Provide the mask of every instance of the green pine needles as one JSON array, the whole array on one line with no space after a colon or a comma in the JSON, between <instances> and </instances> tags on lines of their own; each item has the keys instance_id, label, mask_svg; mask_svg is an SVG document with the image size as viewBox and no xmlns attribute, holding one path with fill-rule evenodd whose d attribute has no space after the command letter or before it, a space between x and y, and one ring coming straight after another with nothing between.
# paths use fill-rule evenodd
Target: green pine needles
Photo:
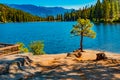
<instances>
[{"instance_id":1,"label":"green pine needles","mask_svg":"<svg viewBox=\"0 0 120 80\"><path fill-rule=\"evenodd\" d=\"M73 25L73 29L71 30L71 34L74 36L80 36L81 37L80 44L80 50L83 51L83 38L86 37L95 38L96 37L96 33L92 30L90 29L94 26L93 25L90 21L89 19L80 19L80 17L77 21L77 24L75 25Z\"/></svg>"}]
</instances>

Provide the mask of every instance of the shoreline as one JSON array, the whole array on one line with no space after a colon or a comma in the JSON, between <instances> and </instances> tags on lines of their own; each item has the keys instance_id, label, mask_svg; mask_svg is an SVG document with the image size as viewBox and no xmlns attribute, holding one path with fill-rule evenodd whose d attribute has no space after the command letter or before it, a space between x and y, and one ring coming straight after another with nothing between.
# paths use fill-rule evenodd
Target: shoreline
<instances>
[{"instance_id":1,"label":"shoreline","mask_svg":"<svg viewBox=\"0 0 120 80\"><path fill-rule=\"evenodd\" d=\"M105 56L111 57L111 55L113 59L115 57L113 56L119 55L120 57L120 53L111 52L105 51L96 50L88 49L83 50L86 52L81 52L83 55L85 53L97 55L95 54L100 53L105 53L107 55ZM48 56L50 55L52 56L55 55L53 56L58 55L67 55L69 53L74 53L72 52L66 52L64 53L59 53L55 54L57 53L49 54L44 54ZM36 56L35 54L34 56ZM42 56L41 54L40 56ZM43 56L44 56L44 55L43 54ZM120 59L120 58L119 57L119 59Z\"/></svg>"},{"instance_id":2,"label":"shoreline","mask_svg":"<svg viewBox=\"0 0 120 80\"><path fill-rule=\"evenodd\" d=\"M91 50L84 50L87 52L83 52L81 57L80 58L70 57L66 57L67 55L67 53L57 54L52 54L38 55L34 55L29 53L21 54L17 54L5 56L0 58L0 62L15 60L17 58L21 58L21 56L27 56L33 61L30 65L30 66L26 64L26 65L21 68L24 70L19 70L21 69L17 68L16 64L13 64L10 69L10 73L8 74L4 74L0 75L0 80L10 80L8 79L15 80L26 80L24 79L31 80L48 80L46 79L55 80L91 80L89 79L99 80L101 77L101 80L105 80L103 79L110 80L116 80L120 79L120 54L115 54L107 52L104 52L109 59L97 61L95 61L97 52L98 53L100 53L99 51ZM3 65L0 64L0 69L1 69Z\"/></svg>"},{"instance_id":3,"label":"shoreline","mask_svg":"<svg viewBox=\"0 0 120 80\"><path fill-rule=\"evenodd\" d=\"M99 53L105 53L106 57L116 59L120 59L120 54L118 53L108 52L95 50L85 49L84 51L86 52L81 52L82 54L83 55L79 58L76 59L83 60L95 60L96 58L96 54ZM43 58L45 59L46 58L57 58L55 57L60 58L66 58L66 57L68 53L72 53L74 52L63 53L51 54L37 55L33 55L33 54L29 52L27 53L17 54L2 56L0 56L1 57L0 61L2 58L5 58L9 60L10 58L10 60L16 58L15 56L21 55L26 56L28 56L34 60L34 56L36 58L37 57L41 58L39 60ZM36 59L35 61L37 61Z\"/></svg>"}]
</instances>

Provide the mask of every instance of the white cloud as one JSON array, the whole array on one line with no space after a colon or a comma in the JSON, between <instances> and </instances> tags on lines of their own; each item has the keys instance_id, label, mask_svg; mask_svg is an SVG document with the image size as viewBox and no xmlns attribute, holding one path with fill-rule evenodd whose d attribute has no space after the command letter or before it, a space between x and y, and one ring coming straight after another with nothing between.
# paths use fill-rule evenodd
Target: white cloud
<instances>
[{"instance_id":1,"label":"white cloud","mask_svg":"<svg viewBox=\"0 0 120 80\"><path fill-rule=\"evenodd\" d=\"M67 9L76 9L77 10L84 7L84 5L80 5L74 6L75 5L71 6L60 6Z\"/></svg>"}]
</instances>

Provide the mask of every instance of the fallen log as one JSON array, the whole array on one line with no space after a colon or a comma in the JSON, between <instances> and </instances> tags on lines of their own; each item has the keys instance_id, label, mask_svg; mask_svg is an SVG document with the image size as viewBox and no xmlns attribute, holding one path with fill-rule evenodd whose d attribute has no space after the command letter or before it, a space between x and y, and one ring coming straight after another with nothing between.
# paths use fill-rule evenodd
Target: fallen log
<instances>
[{"instance_id":1,"label":"fallen log","mask_svg":"<svg viewBox=\"0 0 120 80\"><path fill-rule=\"evenodd\" d=\"M13 60L6 61L2 61L0 64L0 74L5 74L10 72L10 68L13 64L16 65L17 65L18 69L23 70L25 70L21 67L24 67L26 65L31 66L32 61L33 62L28 56L24 56L24 57L17 58Z\"/></svg>"},{"instance_id":2,"label":"fallen log","mask_svg":"<svg viewBox=\"0 0 120 80\"><path fill-rule=\"evenodd\" d=\"M68 52L67 57L79 58L83 55L82 54L81 52L72 52L74 53L69 53Z\"/></svg>"}]
</instances>

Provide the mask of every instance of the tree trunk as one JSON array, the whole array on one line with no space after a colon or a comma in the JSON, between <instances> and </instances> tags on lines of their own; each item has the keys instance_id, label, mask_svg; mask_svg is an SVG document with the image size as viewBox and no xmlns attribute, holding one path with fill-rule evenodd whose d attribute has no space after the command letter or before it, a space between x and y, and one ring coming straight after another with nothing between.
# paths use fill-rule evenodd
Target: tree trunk
<instances>
[{"instance_id":1,"label":"tree trunk","mask_svg":"<svg viewBox=\"0 0 120 80\"><path fill-rule=\"evenodd\" d=\"M80 51L83 52L83 35L81 34L80 46Z\"/></svg>"}]
</instances>

